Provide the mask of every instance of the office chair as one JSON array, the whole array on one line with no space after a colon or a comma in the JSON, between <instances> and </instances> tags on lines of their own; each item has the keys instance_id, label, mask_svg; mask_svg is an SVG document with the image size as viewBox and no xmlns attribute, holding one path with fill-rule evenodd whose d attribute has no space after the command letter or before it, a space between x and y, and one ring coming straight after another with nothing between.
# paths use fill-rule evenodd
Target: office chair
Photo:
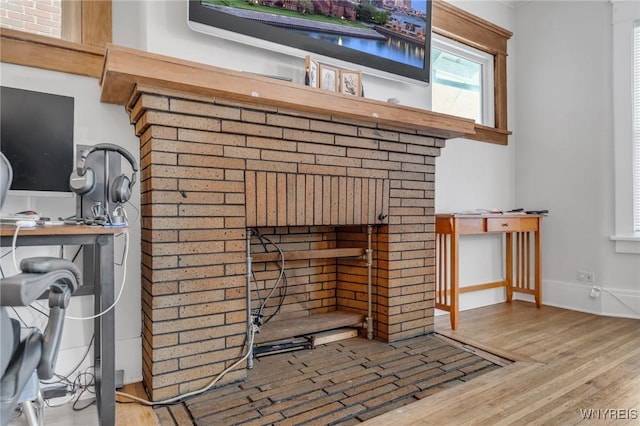
<instances>
[{"instance_id":1,"label":"office chair","mask_svg":"<svg viewBox=\"0 0 640 426\"><path fill-rule=\"evenodd\" d=\"M1 338L0 353L0 425L7 425L20 405L29 425L43 424L43 402L38 380L50 379L53 375L62 334L65 312L72 294L81 282L80 272L75 264L68 260L51 257L35 257L22 260L20 264L21 273L0 280L0 334ZM21 339L20 323L8 315L9 307L28 306L45 294L48 299L50 311L46 328L43 334L39 329L30 329L27 335ZM0 208L12 181L12 170L10 164L4 155L0 152Z\"/></svg>"}]
</instances>

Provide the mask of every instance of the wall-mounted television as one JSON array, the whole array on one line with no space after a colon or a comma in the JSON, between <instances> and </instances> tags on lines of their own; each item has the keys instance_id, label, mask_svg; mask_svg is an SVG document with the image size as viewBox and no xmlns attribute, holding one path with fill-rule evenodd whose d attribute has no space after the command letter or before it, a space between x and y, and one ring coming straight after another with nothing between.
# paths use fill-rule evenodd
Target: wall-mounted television
<instances>
[{"instance_id":1,"label":"wall-mounted television","mask_svg":"<svg viewBox=\"0 0 640 426\"><path fill-rule=\"evenodd\" d=\"M70 173L74 166L74 98L2 86L0 90L0 149L12 165L13 177L10 194L17 195L40 196L52 195L72 197L68 182Z\"/></svg>"},{"instance_id":2,"label":"wall-mounted television","mask_svg":"<svg viewBox=\"0 0 640 426\"><path fill-rule=\"evenodd\" d=\"M191 29L224 38L301 57L311 53L348 63L354 69L359 69L367 73L398 80L428 83L430 75L431 20L432 10L431 0L188 0L188 24Z\"/></svg>"}]
</instances>

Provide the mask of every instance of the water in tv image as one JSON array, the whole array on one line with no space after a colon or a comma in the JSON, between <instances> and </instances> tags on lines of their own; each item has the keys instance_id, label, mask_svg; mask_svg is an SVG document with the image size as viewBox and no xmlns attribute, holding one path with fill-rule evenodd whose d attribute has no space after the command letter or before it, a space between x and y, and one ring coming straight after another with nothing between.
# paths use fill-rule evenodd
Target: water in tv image
<instances>
[{"instance_id":1,"label":"water in tv image","mask_svg":"<svg viewBox=\"0 0 640 426\"><path fill-rule=\"evenodd\" d=\"M425 58L425 47L431 32L429 12L426 0L202 0L203 5L236 17L288 30L307 37L341 47L346 48L420 69L424 68Z\"/></svg>"}]
</instances>

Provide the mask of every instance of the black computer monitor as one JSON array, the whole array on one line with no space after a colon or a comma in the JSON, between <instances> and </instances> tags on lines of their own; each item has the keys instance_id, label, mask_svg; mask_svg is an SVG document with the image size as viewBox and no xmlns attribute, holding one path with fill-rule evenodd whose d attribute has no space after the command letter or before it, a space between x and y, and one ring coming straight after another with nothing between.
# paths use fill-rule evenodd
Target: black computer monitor
<instances>
[{"instance_id":1,"label":"black computer monitor","mask_svg":"<svg viewBox=\"0 0 640 426\"><path fill-rule=\"evenodd\" d=\"M75 98L8 87L0 87L0 149L11 163L13 171L13 181L10 194L41 195L71 195L68 183L69 176L74 164L74 99Z\"/></svg>"}]
</instances>

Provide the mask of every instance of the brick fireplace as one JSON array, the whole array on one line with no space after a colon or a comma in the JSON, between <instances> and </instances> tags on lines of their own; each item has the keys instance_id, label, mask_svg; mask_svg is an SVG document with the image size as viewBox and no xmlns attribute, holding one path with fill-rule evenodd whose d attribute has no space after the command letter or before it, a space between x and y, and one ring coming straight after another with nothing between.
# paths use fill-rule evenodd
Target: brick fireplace
<instances>
[{"instance_id":1,"label":"brick fireplace","mask_svg":"<svg viewBox=\"0 0 640 426\"><path fill-rule=\"evenodd\" d=\"M447 138L473 133L473 122L411 108L321 91L292 84L113 46L108 49L102 81L103 101L124 104L140 139L142 239L143 378L150 397L159 400L202 387L242 355L247 334L247 254L266 251L266 244L254 236L247 249L247 229L265 236L286 253L349 247L366 248L368 224L372 230L373 336L389 342L433 331L434 289L434 185L435 159ZM287 295L281 297L276 319L302 318L338 310L366 314L366 268L361 258L301 258L287 262ZM280 273L278 261L252 263L252 305L265 294ZM227 383L245 378L245 368L229 372L220 383ZM265 312L275 313L276 306L270 305Z\"/></svg>"}]
</instances>

